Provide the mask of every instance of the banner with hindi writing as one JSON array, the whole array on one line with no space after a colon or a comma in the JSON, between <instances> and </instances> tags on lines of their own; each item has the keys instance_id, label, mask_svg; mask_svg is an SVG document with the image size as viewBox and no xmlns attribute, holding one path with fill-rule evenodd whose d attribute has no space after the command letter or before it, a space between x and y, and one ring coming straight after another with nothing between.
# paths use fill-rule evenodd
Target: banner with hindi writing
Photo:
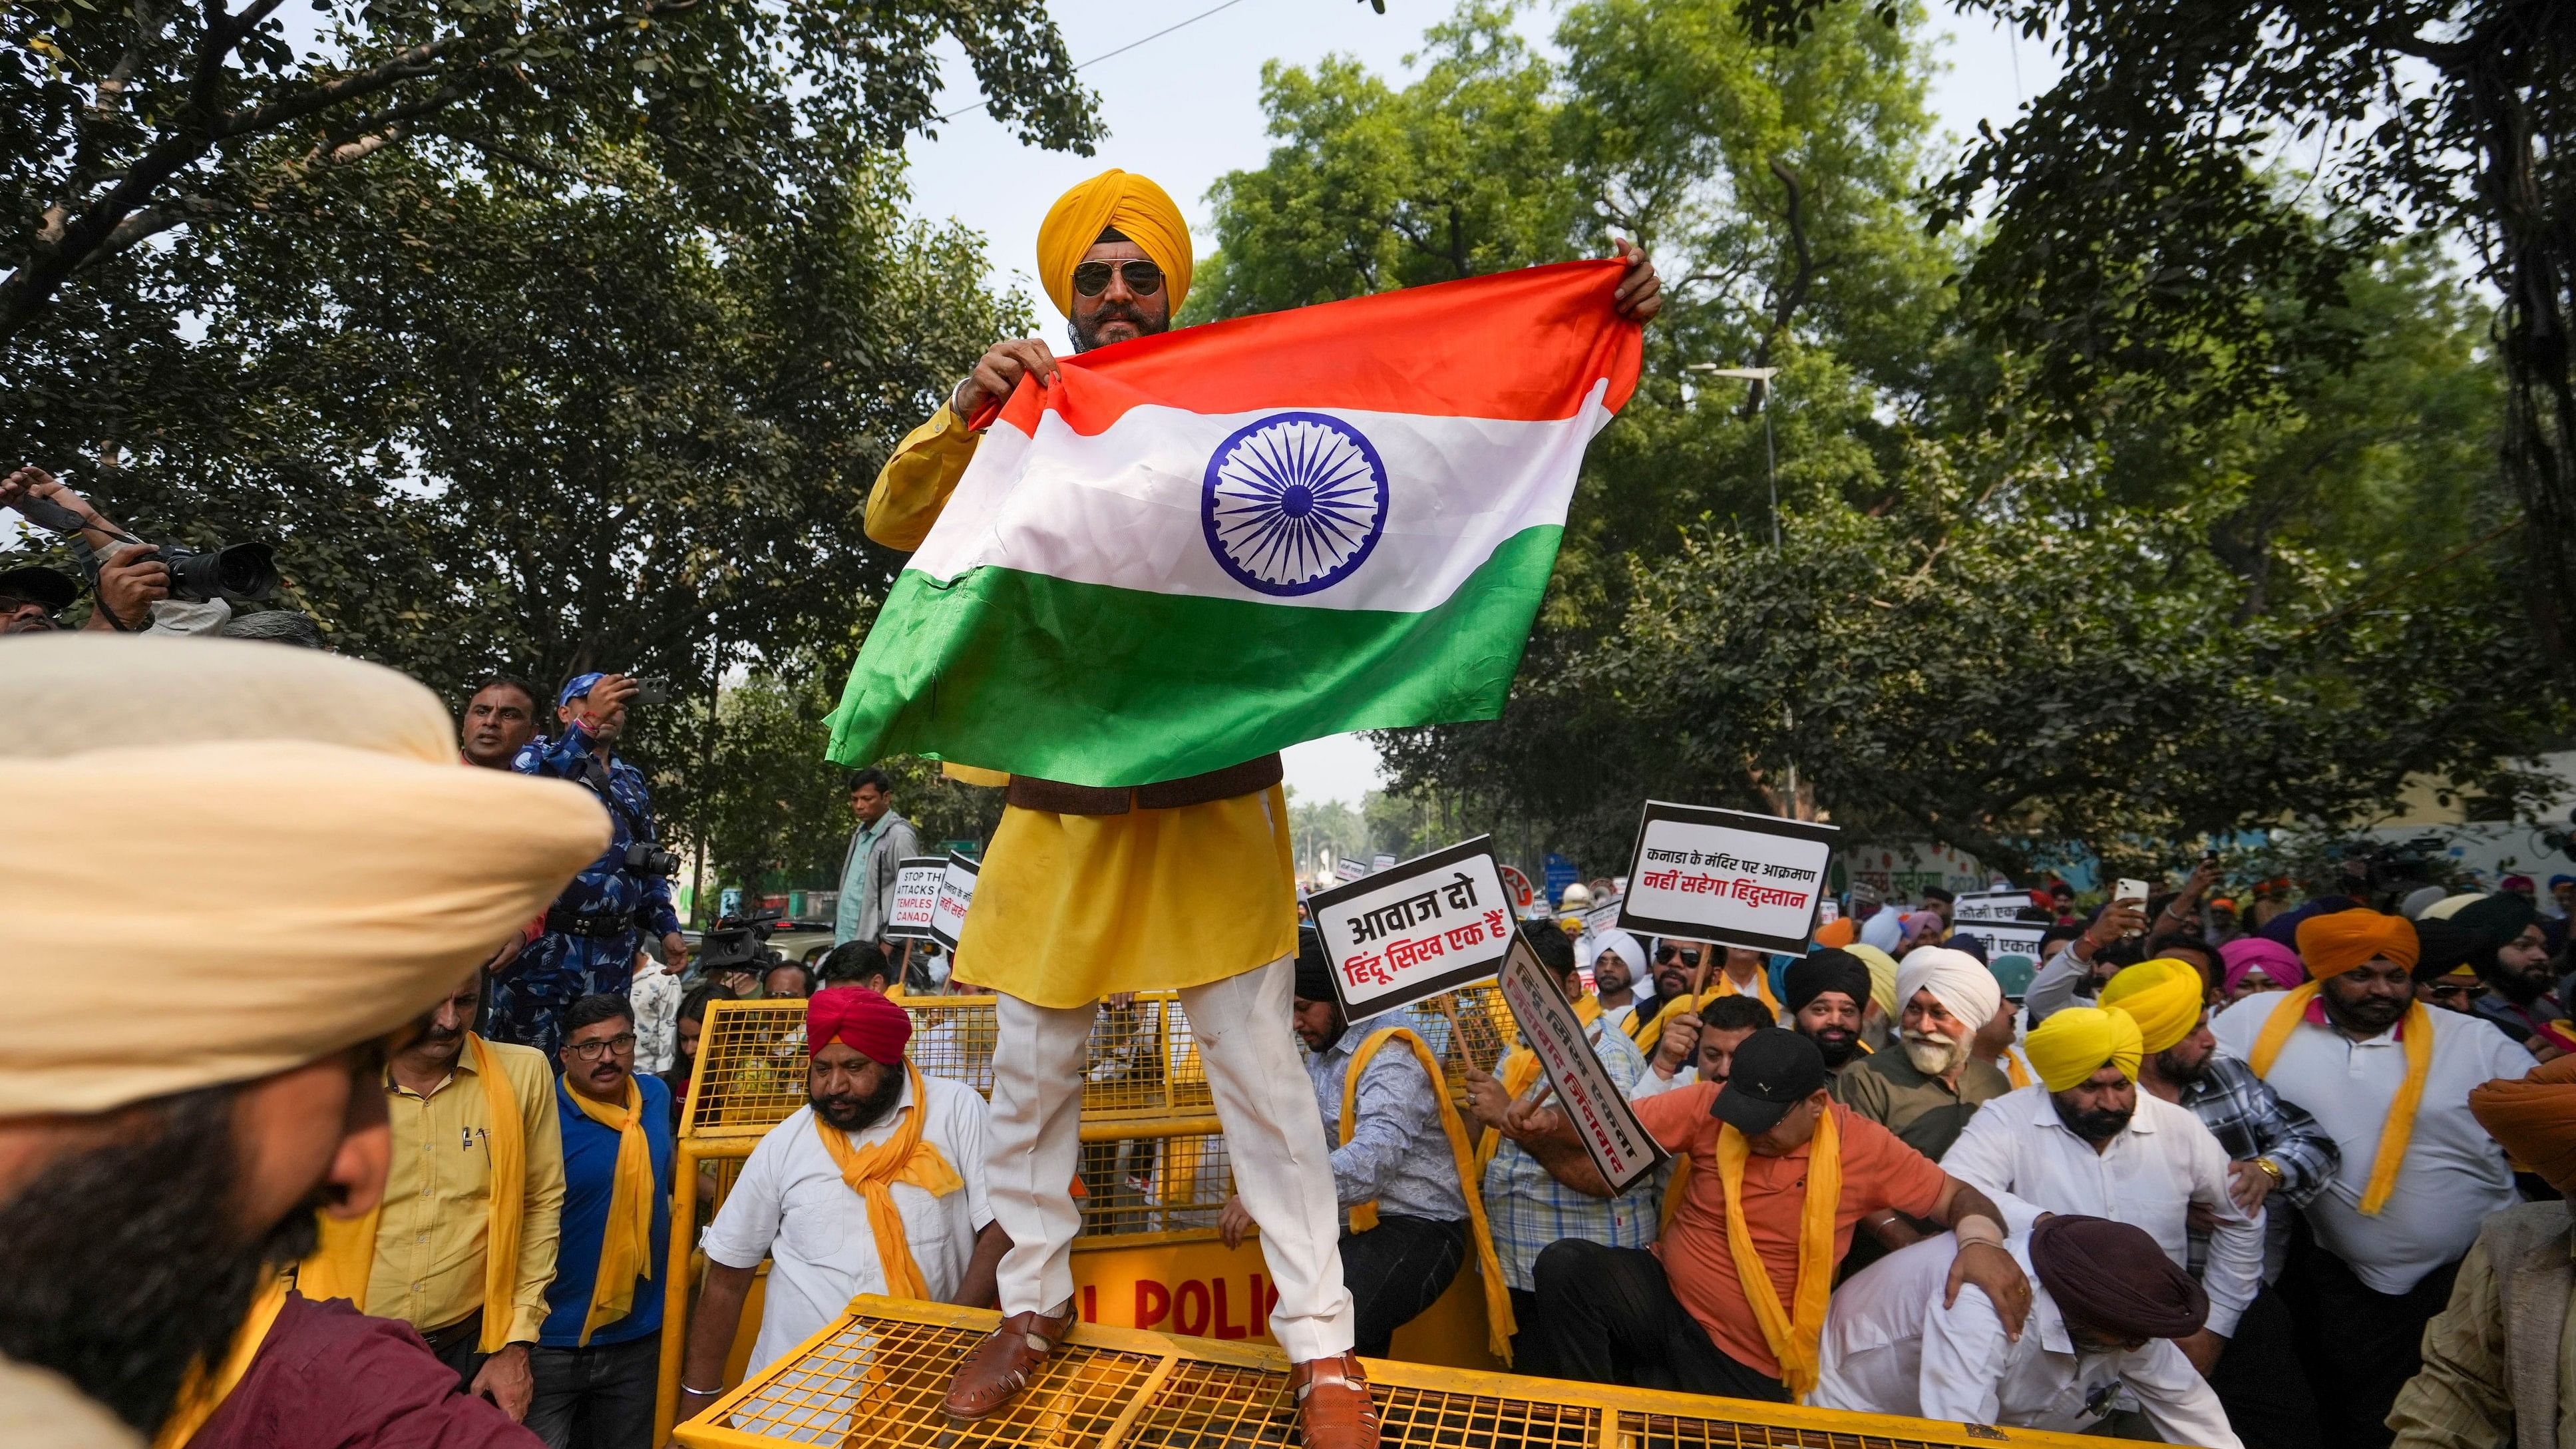
<instances>
[{"instance_id":1,"label":"banner with hindi writing","mask_svg":"<svg viewBox=\"0 0 2576 1449\"><path fill-rule=\"evenodd\" d=\"M2008 890L1970 893L1957 896L1953 904L1953 922L2010 922L2019 920L2021 911L2033 904L2027 891Z\"/></svg>"},{"instance_id":2,"label":"banner with hindi writing","mask_svg":"<svg viewBox=\"0 0 2576 1449\"><path fill-rule=\"evenodd\" d=\"M1788 954L1806 953L1838 831L1833 826L1731 810L1649 801L1645 809L1618 923L1625 929L1660 936L1675 936Z\"/></svg>"},{"instance_id":3,"label":"banner with hindi writing","mask_svg":"<svg viewBox=\"0 0 2576 1449\"><path fill-rule=\"evenodd\" d=\"M1592 1160L1615 1192L1623 1192L1654 1171L1667 1155L1644 1128L1592 1049L1586 1030L1549 971L1525 941L1515 941L1498 971L1498 987L1555 1094L1557 1106L1574 1126ZM1602 1029L1614 1029L1605 1018L1595 1024Z\"/></svg>"},{"instance_id":4,"label":"banner with hindi writing","mask_svg":"<svg viewBox=\"0 0 2576 1449\"><path fill-rule=\"evenodd\" d=\"M1949 939L1973 938L1980 944L1990 965L2007 956L2022 956L2039 965L2039 944L2050 926L2048 922L1998 921L1975 921L1961 920L1953 928Z\"/></svg>"},{"instance_id":5,"label":"banner with hindi writing","mask_svg":"<svg viewBox=\"0 0 2576 1449\"><path fill-rule=\"evenodd\" d=\"M1357 1021L1494 975L1515 934L1509 901L1488 837L1478 837L1313 895L1308 906L1333 968L1334 986L1347 1019Z\"/></svg>"}]
</instances>

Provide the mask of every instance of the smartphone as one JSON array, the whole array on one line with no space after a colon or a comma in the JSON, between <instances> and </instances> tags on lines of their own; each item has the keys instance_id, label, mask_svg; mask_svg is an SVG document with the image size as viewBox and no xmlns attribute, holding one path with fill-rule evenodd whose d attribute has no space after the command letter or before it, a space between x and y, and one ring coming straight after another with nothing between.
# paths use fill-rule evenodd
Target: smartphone
<instances>
[{"instance_id":1,"label":"smartphone","mask_svg":"<svg viewBox=\"0 0 2576 1449\"><path fill-rule=\"evenodd\" d=\"M644 705L664 705L669 703L672 697L671 687L668 680L656 677L639 677L635 680L637 690L632 703Z\"/></svg>"},{"instance_id":2,"label":"smartphone","mask_svg":"<svg viewBox=\"0 0 2576 1449\"><path fill-rule=\"evenodd\" d=\"M2123 878L2117 882L2112 893L2113 903L2133 902L2143 909L2150 895L2149 886L2145 881L2133 878Z\"/></svg>"}]
</instances>

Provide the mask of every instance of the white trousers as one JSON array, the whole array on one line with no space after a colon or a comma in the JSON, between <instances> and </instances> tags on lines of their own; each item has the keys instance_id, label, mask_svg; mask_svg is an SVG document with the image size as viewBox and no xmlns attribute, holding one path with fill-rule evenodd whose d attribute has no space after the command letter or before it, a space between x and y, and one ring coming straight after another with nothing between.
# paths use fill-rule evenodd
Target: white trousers
<instances>
[{"instance_id":1,"label":"white trousers","mask_svg":"<svg viewBox=\"0 0 2576 1449\"><path fill-rule=\"evenodd\" d=\"M1292 957L1178 994L1207 1074L1239 1194L1260 1230L1260 1243L1279 1297L1270 1318L1271 1333L1293 1362L1338 1356L1354 1344L1354 1308L1340 1271L1338 1207L1320 1114L1293 1036L1291 1020ZM1000 1309L1004 1315L1052 1310L1074 1294L1070 1247L1080 1228L1080 1212L1067 1190L1079 1169L1082 1090L1087 1045L1098 1008L1045 1009L1004 994L999 997L987 1175L988 1202L1013 1244L998 1266Z\"/></svg>"}]
</instances>

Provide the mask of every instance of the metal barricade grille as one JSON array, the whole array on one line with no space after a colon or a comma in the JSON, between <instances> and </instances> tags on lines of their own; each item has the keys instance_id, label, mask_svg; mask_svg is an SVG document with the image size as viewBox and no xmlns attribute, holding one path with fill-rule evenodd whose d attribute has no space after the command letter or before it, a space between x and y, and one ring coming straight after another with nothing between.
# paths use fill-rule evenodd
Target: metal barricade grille
<instances>
[{"instance_id":1,"label":"metal barricade grille","mask_svg":"<svg viewBox=\"0 0 2576 1449\"><path fill-rule=\"evenodd\" d=\"M1165 1137L1131 1137L1083 1143L1080 1175L1086 1192L1080 1204L1084 1236L1174 1232L1213 1228L1232 1186L1230 1162L1222 1135L1212 1132L1200 1135Z\"/></svg>"},{"instance_id":2,"label":"metal barricade grille","mask_svg":"<svg viewBox=\"0 0 2576 1449\"><path fill-rule=\"evenodd\" d=\"M1938 1441L1661 1415L1622 1412L1617 1419L1622 1449L1951 1449L1951 1445L1975 1443L1964 1425L1961 1439ZM2005 1437L1987 1429L1985 1443ZM2012 1438L2020 1439L2027 1431L2012 1431Z\"/></svg>"},{"instance_id":3,"label":"metal barricade grille","mask_svg":"<svg viewBox=\"0 0 2576 1449\"><path fill-rule=\"evenodd\" d=\"M681 1135L758 1135L806 1104L807 1062L803 1044L803 1001L711 1002L701 1028L700 1048Z\"/></svg>"},{"instance_id":4,"label":"metal barricade grille","mask_svg":"<svg viewBox=\"0 0 2576 1449\"><path fill-rule=\"evenodd\" d=\"M883 1319L850 1320L833 1337L735 1402L725 1417L728 1427L772 1442L888 1446L949 1446L969 1436L978 1446L1085 1446L1097 1444L1158 1366L1156 1357L1069 1346L1050 1356L1037 1378L1004 1413L976 1423L967 1435L950 1426L939 1405L952 1377L981 1335L968 1330Z\"/></svg>"}]
</instances>

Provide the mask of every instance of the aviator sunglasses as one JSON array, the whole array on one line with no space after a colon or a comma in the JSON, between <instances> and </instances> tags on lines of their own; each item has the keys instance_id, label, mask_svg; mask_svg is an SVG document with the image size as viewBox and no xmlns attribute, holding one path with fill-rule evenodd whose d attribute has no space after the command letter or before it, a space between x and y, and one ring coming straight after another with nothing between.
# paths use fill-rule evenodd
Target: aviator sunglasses
<instances>
[{"instance_id":1,"label":"aviator sunglasses","mask_svg":"<svg viewBox=\"0 0 2576 1449\"><path fill-rule=\"evenodd\" d=\"M1097 297L1108 289L1113 274L1122 274L1127 290L1138 296L1149 296L1159 291L1165 282L1163 269L1150 260L1132 259L1119 262L1097 261L1082 262L1074 270L1072 279L1075 292L1085 297Z\"/></svg>"}]
</instances>

